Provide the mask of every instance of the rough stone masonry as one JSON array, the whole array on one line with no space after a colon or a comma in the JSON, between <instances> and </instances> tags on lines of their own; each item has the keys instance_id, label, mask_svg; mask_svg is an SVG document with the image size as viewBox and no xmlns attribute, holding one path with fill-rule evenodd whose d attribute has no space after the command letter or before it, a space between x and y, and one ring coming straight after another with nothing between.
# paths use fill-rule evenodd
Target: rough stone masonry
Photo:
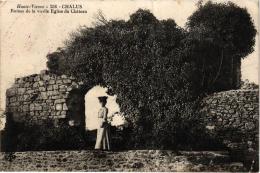
<instances>
[{"instance_id":1,"label":"rough stone masonry","mask_svg":"<svg viewBox=\"0 0 260 173\"><path fill-rule=\"evenodd\" d=\"M52 74L45 70L40 73L16 79L14 85L6 91L6 112L12 115L14 121L39 124L44 120L49 119L55 121L65 119L68 121L73 120L76 125L80 124L84 125L85 121L85 106L84 97L88 90L93 87L86 84L72 77L64 75L58 75ZM201 111L204 115L208 127L216 129L232 129L235 131L239 131L247 137L250 137L250 140L255 142L258 137L259 102L259 90L249 90L241 89L239 90L233 90L216 93L204 98L202 102L202 107ZM231 136L227 138L233 138Z\"/></svg>"},{"instance_id":2,"label":"rough stone masonry","mask_svg":"<svg viewBox=\"0 0 260 173\"><path fill-rule=\"evenodd\" d=\"M14 121L26 124L32 123L40 125L47 120L53 121L56 125L58 121L67 122L72 121L74 125L85 125L85 104L84 97L88 90L94 86L79 81L73 77L64 75L54 75L45 70L39 74L35 74L20 78L15 79L13 86L6 91L6 110L7 116L11 116ZM233 150L236 148L240 151L250 153L245 155L235 156L237 158L248 157L253 149L253 155L248 159L250 163L258 158L256 154L258 150L258 135L259 105L259 89L240 89L220 92L208 96L203 99L202 104L201 113L204 114L204 119L206 123L206 126L213 136L220 139L229 147Z\"/></svg>"},{"instance_id":3,"label":"rough stone masonry","mask_svg":"<svg viewBox=\"0 0 260 173\"><path fill-rule=\"evenodd\" d=\"M69 121L73 121L75 125L85 125L85 104L84 97L88 90L94 87L89 84L84 83L70 76L52 74L45 70L40 73L16 79L14 85L6 91L6 112L12 116L13 120L18 122L40 124L45 120L48 119L54 122L61 120ZM259 99L259 89L251 90L240 89L220 92L208 96L203 99L201 112L204 114L204 118L207 126L217 137L222 136L224 140L235 141L234 137L238 137L245 140L256 144L258 140Z\"/></svg>"},{"instance_id":4,"label":"rough stone masonry","mask_svg":"<svg viewBox=\"0 0 260 173\"><path fill-rule=\"evenodd\" d=\"M240 172L248 170L239 162L232 162L227 152L213 152L209 151L197 152L190 152L180 151L177 153L173 151L165 150L133 150L117 152L105 151L97 151L86 150L82 151L36 151L9 153L0 153L0 171L121 171L135 171L133 172L159 171L196 172L203 171Z\"/></svg>"},{"instance_id":5,"label":"rough stone masonry","mask_svg":"<svg viewBox=\"0 0 260 173\"><path fill-rule=\"evenodd\" d=\"M233 160L241 161L246 164L250 167L250 165L258 166L258 154L259 148L258 144L259 138L259 96L259 89L240 89L238 90L233 90L216 93L204 98L202 102L202 107L201 111L204 116L203 116L210 134L216 139L222 141L229 150Z\"/></svg>"},{"instance_id":6,"label":"rough stone masonry","mask_svg":"<svg viewBox=\"0 0 260 173\"><path fill-rule=\"evenodd\" d=\"M67 119L76 121L78 124L84 117L80 116L74 111L77 111L75 106L74 109L70 107L76 105L85 107L81 105L83 104L75 103L81 99L74 99L72 102L71 99L76 97L71 93L77 93L77 91L83 86L83 82L79 82L73 77L69 77L65 75L61 75L49 74L48 71L42 71L41 74L35 74L28 76L20 78L15 79L13 86L6 91L6 112L12 115L14 121L28 123L40 124L43 120L50 119L55 121L62 119Z\"/></svg>"},{"instance_id":7,"label":"rough stone masonry","mask_svg":"<svg viewBox=\"0 0 260 173\"><path fill-rule=\"evenodd\" d=\"M241 89L239 90L233 90L216 93L204 98L202 105L203 109L201 110L207 123L207 127L212 130L219 130L223 131L231 132L227 134L218 134L223 136L228 135L231 136L226 136L227 140L231 140L235 138L243 139L257 143L258 139L258 131L259 109L259 89L251 90L247 90Z\"/></svg>"}]
</instances>

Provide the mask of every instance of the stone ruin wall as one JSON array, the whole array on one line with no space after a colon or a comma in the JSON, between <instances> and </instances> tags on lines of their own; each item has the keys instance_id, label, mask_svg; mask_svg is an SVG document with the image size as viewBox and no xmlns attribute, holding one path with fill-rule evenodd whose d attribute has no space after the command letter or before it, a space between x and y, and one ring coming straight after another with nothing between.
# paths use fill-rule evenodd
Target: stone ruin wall
<instances>
[{"instance_id":1,"label":"stone ruin wall","mask_svg":"<svg viewBox=\"0 0 260 173\"><path fill-rule=\"evenodd\" d=\"M92 87L85 89L83 93L72 95L73 91L79 91L87 85L82 82L78 82L74 77L69 77L65 75L57 75L51 74L47 71L43 71L39 74L36 74L16 79L14 85L6 91L6 112L12 114L14 121L17 121L27 123L31 122L33 123L40 124L43 120L50 119L51 121L62 120L74 120L79 122L85 120L84 118L77 117L80 113L84 115L85 106L84 97L88 89ZM242 138L254 142L258 141L258 130L259 108L259 90L244 90L233 90L216 93L208 96L203 99L201 112L204 114L204 118L208 127L211 128L211 132L215 133L216 132L217 136L221 135L225 136L227 134L219 134L215 130L222 129L232 129L236 132L240 132ZM228 140L232 140L232 136L226 136ZM80 104L76 102L80 100Z\"/></svg>"},{"instance_id":2,"label":"stone ruin wall","mask_svg":"<svg viewBox=\"0 0 260 173\"><path fill-rule=\"evenodd\" d=\"M208 96L203 99L201 112L203 113L206 124L206 126L213 135L217 138L222 139L225 145L231 150L240 150L244 152L258 153L258 141L259 135L258 131L259 127L259 89L249 90L239 89L241 90L233 90L216 93Z\"/></svg>"},{"instance_id":3,"label":"stone ruin wall","mask_svg":"<svg viewBox=\"0 0 260 173\"><path fill-rule=\"evenodd\" d=\"M39 74L35 74L28 76L20 78L16 78L14 83L11 88L7 89L6 94L6 112L12 115L14 121L19 122L39 124L44 120L61 120L66 118L69 119L73 119L73 115L69 114L69 109L68 100L70 96L70 92L79 88L83 85L83 82L79 82L73 77L69 77L65 75L59 75L50 74L44 70Z\"/></svg>"}]
</instances>

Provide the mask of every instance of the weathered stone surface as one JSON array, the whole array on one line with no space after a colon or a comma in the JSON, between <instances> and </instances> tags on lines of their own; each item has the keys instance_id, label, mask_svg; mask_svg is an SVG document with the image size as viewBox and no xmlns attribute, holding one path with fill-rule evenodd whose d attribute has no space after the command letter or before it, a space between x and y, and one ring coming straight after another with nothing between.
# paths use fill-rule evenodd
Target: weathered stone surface
<instances>
[{"instance_id":1,"label":"weathered stone surface","mask_svg":"<svg viewBox=\"0 0 260 173\"><path fill-rule=\"evenodd\" d=\"M63 110L66 111L68 110L68 108L65 102L63 105Z\"/></svg>"},{"instance_id":2,"label":"weathered stone surface","mask_svg":"<svg viewBox=\"0 0 260 173\"><path fill-rule=\"evenodd\" d=\"M18 88L18 94L22 94L27 90L25 88Z\"/></svg>"},{"instance_id":3,"label":"weathered stone surface","mask_svg":"<svg viewBox=\"0 0 260 173\"><path fill-rule=\"evenodd\" d=\"M73 108L72 99L78 98L78 95L71 96L72 91L81 89L84 83L75 79L76 78L64 75L60 76L44 72L44 74L36 74L17 79L15 80L15 84L6 91L6 111L15 114L16 120L23 121L27 118L30 118L32 122L38 123L38 122L47 118L52 118L54 121L66 117L70 117L79 113ZM201 112L203 113L207 128L213 134L218 137L222 137L232 142L233 138L238 138L244 141L252 141L253 145L253 149L257 149L255 147L258 142L258 127L259 111L258 90L232 90L213 94L205 98L202 102L202 107ZM218 134L219 129L225 131L225 129L232 129L235 133L225 134ZM131 167L142 167L141 163L137 162L135 163L131 163ZM236 132L240 132L240 135L237 135Z\"/></svg>"},{"instance_id":4,"label":"weathered stone surface","mask_svg":"<svg viewBox=\"0 0 260 173\"><path fill-rule=\"evenodd\" d=\"M259 102L258 100L259 96L259 89L255 90L234 90L217 93L215 93L205 98L202 102L202 107L201 112L204 116L204 119L207 127L212 126L215 128L209 129L211 134L220 139L224 139L225 143L232 153L237 153L232 156L238 159L243 159L248 157L244 154L249 152L249 148L254 151L258 151L258 136ZM252 142L252 147L248 146L248 141ZM217 119L211 118L213 115L217 115ZM250 161L257 160L257 156ZM219 104L212 104L213 101ZM237 145L234 149L234 142Z\"/></svg>"},{"instance_id":5,"label":"weathered stone surface","mask_svg":"<svg viewBox=\"0 0 260 173\"><path fill-rule=\"evenodd\" d=\"M56 104L55 107L56 110L61 111L62 110L62 104ZM59 115L59 114L56 114ZM58 113L58 112L57 112Z\"/></svg>"},{"instance_id":6,"label":"weathered stone surface","mask_svg":"<svg viewBox=\"0 0 260 173\"><path fill-rule=\"evenodd\" d=\"M55 80L51 80L50 79L49 84L51 84L51 85L56 83Z\"/></svg>"},{"instance_id":7,"label":"weathered stone surface","mask_svg":"<svg viewBox=\"0 0 260 173\"><path fill-rule=\"evenodd\" d=\"M231 124L230 128L240 126L246 126L248 130L256 130L256 124L258 124L258 122L252 119L255 119L252 117L258 117L259 112L258 95L258 91L260 90L230 90L232 91L228 91L217 93L212 94L212 95L205 98L204 99L202 103L203 109L201 109L201 112L206 116L205 119L206 121L210 120L210 116L215 115L215 113L218 117L217 121L222 123L218 126L222 126L225 124ZM211 104L213 103L219 103L217 104Z\"/></svg>"},{"instance_id":8,"label":"weathered stone surface","mask_svg":"<svg viewBox=\"0 0 260 173\"><path fill-rule=\"evenodd\" d=\"M238 162L231 162L229 157L226 152L214 152L210 151L194 152L186 152L180 151L179 154L169 150L133 150L117 152L107 151L95 151L85 150L83 151L61 151L21 152L17 152L13 154L9 153L0 153L0 171L119 171L152 172L196 172L200 171L207 172L238 172L247 171L242 163Z\"/></svg>"},{"instance_id":9,"label":"weathered stone surface","mask_svg":"<svg viewBox=\"0 0 260 173\"><path fill-rule=\"evenodd\" d=\"M15 119L21 119L22 122L25 119L24 116L31 117L31 121L37 124L41 119L45 119L50 116L54 119L64 118L67 116L67 112L68 108L66 104L67 99L69 99L69 93L72 89L74 85L79 86L79 82L73 77L68 76L64 75L60 76L52 74L45 70L39 74L35 74L28 76L20 78L15 79L15 84L11 88L7 89L6 94L6 110L17 115Z\"/></svg>"}]
</instances>

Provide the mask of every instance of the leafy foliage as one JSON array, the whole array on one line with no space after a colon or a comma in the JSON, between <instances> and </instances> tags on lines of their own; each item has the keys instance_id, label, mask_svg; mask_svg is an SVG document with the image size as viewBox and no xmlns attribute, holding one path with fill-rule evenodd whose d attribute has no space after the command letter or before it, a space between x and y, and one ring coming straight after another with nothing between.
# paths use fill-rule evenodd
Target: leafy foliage
<instances>
[{"instance_id":1,"label":"leafy foliage","mask_svg":"<svg viewBox=\"0 0 260 173\"><path fill-rule=\"evenodd\" d=\"M246 80L241 82L242 83L240 88L243 89L248 90L252 90L259 89L259 85L252 82L248 82L250 81L247 79Z\"/></svg>"},{"instance_id":2,"label":"leafy foliage","mask_svg":"<svg viewBox=\"0 0 260 173\"><path fill-rule=\"evenodd\" d=\"M66 124L62 124L58 127L54 126L51 121L47 121L41 124L29 124L25 125L21 123L14 122L6 127L2 137L2 146L1 151L22 151L53 150L66 150L81 149L85 149L88 145L88 141L86 137L84 128L70 127Z\"/></svg>"},{"instance_id":3,"label":"leafy foliage","mask_svg":"<svg viewBox=\"0 0 260 173\"><path fill-rule=\"evenodd\" d=\"M102 85L109 88L109 94L116 94L118 103L129 124L129 128L125 129L125 137L131 147L161 148L173 148L187 146L191 148L198 146L203 147L209 141L204 133L204 128L200 116L196 113L199 97L204 91L208 92L210 87L219 77L223 62L216 66L221 56L241 58L253 51L255 30L250 17L245 9L239 8L233 4L228 5L208 3L202 6L188 19L188 32L177 26L174 20L158 20L150 11L140 9L130 16L129 21L119 20L106 21L102 16L94 28L82 27L76 32L72 33L64 48L48 56L48 68L53 72L72 75L85 82L86 86ZM238 28L241 22L246 25L245 30ZM239 34L243 35L241 40L237 38ZM245 35L247 41L243 41Z\"/></svg>"},{"instance_id":4,"label":"leafy foliage","mask_svg":"<svg viewBox=\"0 0 260 173\"><path fill-rule=\"evenodd\" d=\"M256 30L253 24L253 21L245 8L241 8L233 3L229 2L227 4L221 3L214 3L210 1L203 5L199 5L198 10L193 13L188 19L187 26L189 33L185 41L187 46L187 52L190 52L190 58L195 60L198 71L202 77L200 82L203 89L210 92L230 89L239 87L239 83L236 81L237 75L236 65L240 67L240 59L245 57L253 51L255 40Z\"/></svg>"}]
</instances>

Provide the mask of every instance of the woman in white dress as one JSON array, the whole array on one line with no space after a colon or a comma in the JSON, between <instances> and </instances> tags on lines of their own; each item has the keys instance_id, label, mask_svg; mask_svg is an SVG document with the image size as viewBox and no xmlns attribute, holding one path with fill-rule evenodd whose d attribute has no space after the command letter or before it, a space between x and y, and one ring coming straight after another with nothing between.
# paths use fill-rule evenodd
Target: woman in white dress
<instances>
[{"instance_id":1,"label":"woman in white dress","mask_svg":"<svg viewBox=\"0 0 260 173\"><path fill-rule=\"evenodd\" d=\"M107 120L108 110L106 106L107 101L107 97L105 96L101 96L103 97L98 97L99 101L101 105L101 107L98 113L98 120L99 128L97 130L97 136L96 140L95 149L97 149L110 150L109 127Z\"/></svg>"}]
</instances>

